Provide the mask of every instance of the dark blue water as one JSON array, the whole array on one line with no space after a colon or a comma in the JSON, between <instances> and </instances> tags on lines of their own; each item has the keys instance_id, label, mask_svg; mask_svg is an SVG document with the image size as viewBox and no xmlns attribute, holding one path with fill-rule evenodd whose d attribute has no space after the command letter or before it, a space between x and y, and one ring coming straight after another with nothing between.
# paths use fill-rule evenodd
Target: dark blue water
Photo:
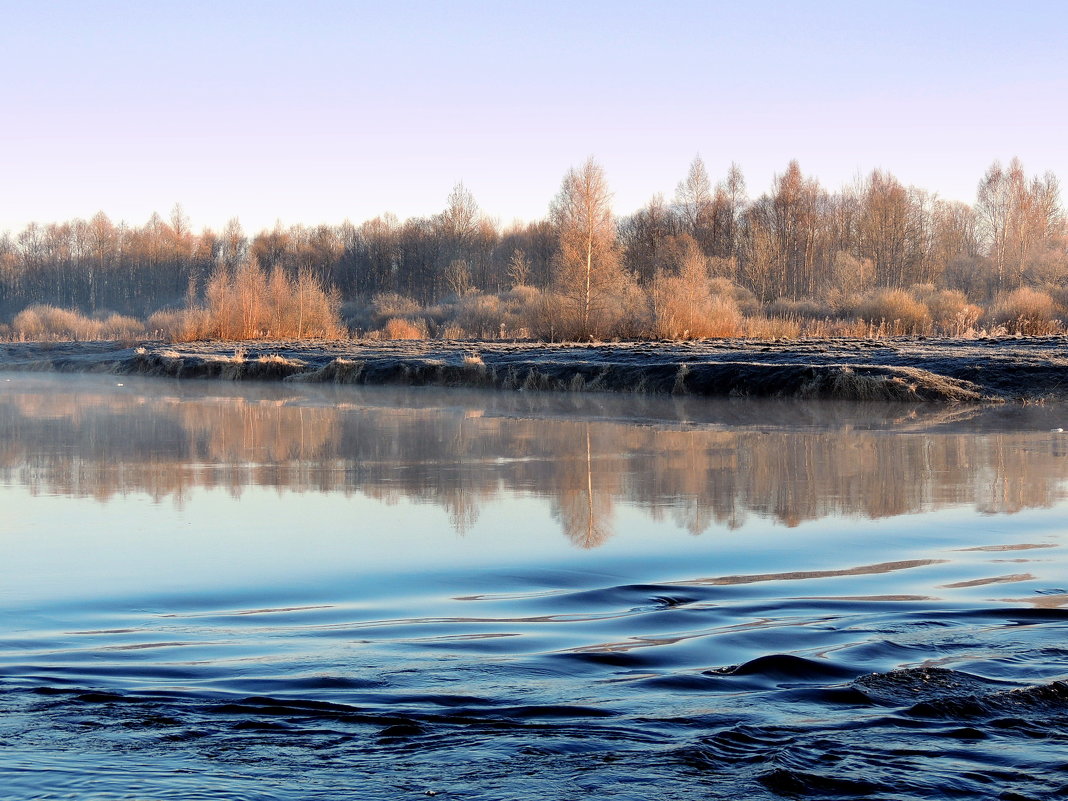
<instances>
[{"instance_id":1,"label":"dark blue water","mask_svg":"<svg viewBox=\"0 0 1068 801\"><path fill-rule=\"evenodd\" d=\"M432 795L466 799L917 798L1048 799L1068 795L1068 563L1065 534L1068 457L1064 407L912 408L392 390L309 389L0 374L0 799L392 799Z\"/></svg>"}]
</instances>

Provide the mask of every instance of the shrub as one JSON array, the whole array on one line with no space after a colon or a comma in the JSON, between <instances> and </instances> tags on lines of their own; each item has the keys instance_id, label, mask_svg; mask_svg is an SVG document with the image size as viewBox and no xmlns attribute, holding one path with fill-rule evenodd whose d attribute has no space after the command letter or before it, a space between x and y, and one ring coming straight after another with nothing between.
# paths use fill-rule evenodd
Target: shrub
<instances>
[{"instance_id":1,"label":"shrub","mask_svg":"<svg viewBox=\"0 0 1068 801\"><path fill-rule=\"evenodd\" d=\"M1049 290L1049 293L1056 303L1066 312L1068 312L1068 285L1063 286L1054 287Z\"/></svg>"},{"instance_id":2,"label":"shrub","mask_svg":"<svg viewBox=\"0 0 1068 801\"><path fill-rule=\"evenodd\" d=\"M913 288L913 294L928 307L934 326L944 333L955 336L962 336L974 330L983 312L981 308L968 302L963 293L957 290L936 290L930 284Z\"/></svg>"},{"instance_id":3,"label":"shrub","mask_svg":"<svg viewBox=\"0 0 1068 801\"><path fill-rule=\"evenodd\" d=\"M829 291L827 297L828 305L833 316L844 318L854 318L858 316L857 312L864 300L864 295L836 288Z\"/></svg>"},{"instance_id":4,"label":"shrub","mask_svg":"<svg viewBox=\"0 0 1068 801\"><path fill-rule=\"evenodd\" d=\"M610 286L602 286L592 299L588 319L585 314L581 292L562 293L558 291L552 295L557 306L552 312L554 322L554 336L565 340L580 341L603 340L621 336L630 322L634 310L632 305L635 298L634 285L629 276L621 274L615 278Z\"/></svg>"},{"instance_id":5,"label":"shrub","mask_svg":"<svg viewBox=\"0 0 1068 801\"><path fill-rule=\"evenodd\" d=\"M1038 335L1056 333L1064 328L1057 318L1059 310L1057 305L1049 294L1027 287L1023 287L1011 292L1001 293L997 296L988 316L988 321L996 325L1003 325L1012 333L1027 335Z\"/></svg>"},{"instance_id":6,"label":"shrub","mask_svg":"<svg viewBox=\"0 0 1068 801\"><path fill-rule=\"evenodd\" d=\"M533 336L552 340L552 315L545 298L548 293L533 286L517 286L508 294L508 303L515 322L515 335L524 338Z\"/></svg>"},{"instance_id":7,"label":"shrub","mask_svg":"<svg viewBox=\"0 0 1068 801\"><path fill-rule=\"evenodd\" d=\"M713 277L708 284L710 293L715 296L729 297L734 300L740 312L745 315L758 315L762 313L762 307L760 302L750 290L735 283L729 279L722 277Z\"/></svg>"},{"instance_id":8,"label":"shrub","mask_svg":"<svg viewBox=\"0 0 1068 801\"><path fill-rule=\"evenodd\" d=\"M709 315L702 332L704 337L715 338L735 337L740 335L742 320L742 316L733 297L721 295L714 295L708 309Z\"/></svg>"},{"instance_id":9,"label":"shrub","mask_svg":"<svg viewBox=\"0 0 1068 801\"><path fill-rule=\"evenodd\" d=\"M857 309L858 316L870 325L877 326L888 335L928 334L931 327L931 317L926 305L917 300L906 291L897 289L884 289L877 291L863 299Z\"/></svg>"},{"instance_id":10,"label":"shrub","mask_svg":"<svg viewBox=\"0 0 1068 801\"><path fill-rule=\"evenodd\" d=\"M390 318L413 319L423 314L423 309L417 301L395 292L387 292L374 295L371 299L372 324L378 327L383 326Z\"/></svg>"},{"instance_id":11,"label":"shrub","mask_svg":"<svg viewBox=\"0 0 1068 801\"><path fill-rule=\"evenodd\" d=\"M635 282L631 282L625 288L622 295L622 304L623 312L617 322L613 334L616 338L627 339L640 339L646 337L653 324L653 310L649 293Z\"/></svg>"},{"instance_id":12,"label":"shrub","mask_svg":"<svg viewBox=\"0 0 1068 801\"><path fill-rule=\"evenodd\" d=\"M499 338L501 331L505 326L504 321L505 312L502 306L501 300L497 295L467 294L460 299L454 324L466 332L468 336L483 339Z\"/></svg>"},{"instance_id":13,"label":"shrub","mask_svg":"<svg viewBox=\"0 0 1068 801\"><path fill-rule=\"evenodd\" d=\"M106 316L100 323L102 336L107 339L133 339L144 336L146 327L144 323L132 317L111 313Z\"/></svg>"},{"instance_id":14,"label":"shrub","mask_svg":"<svg viewBox=\"0 0 1068 801\"><path fill-rule=\"evenodd\" d=\"M551 341L559 341L560 333L558 329L560 305L556 294L549 290L537 290L535 294L525 300L525 311L528 328L535 339Z\"/></svg>"},{"instance_id":15,"label":"shrub","mask_svg":"<svg viewBox=\"0 0 1068 801\"><path fill-rule=\"evenodd\" d=\"M716 283L718 287L726 290L724 294L712 294L710 282L692 274L668 275L658 273L651 290L652 314L649 324L655 337L672 339L693 339L732 336L736 333L741 317L737 304L729 292L732 285L724 279Z\"/></svg>"},{"instance_id":16,"label":"shrub","mask_svg":"<svg viewBox=\"0 0 1068 801\"><path fill-rule=\"evenodd\" d=\"M178 339L198 338L251 339L270 337L287 338L335 338L343 335L344 330L339 317L340 302L336 292L327 291L311 272L302 271L294 278L277 267L268 277L255 260L248 260L232 271L219 267L210 279L205 290L205 308L188 308L175 326L176 330L171 336Z\"/></svg>"}]
</instances>

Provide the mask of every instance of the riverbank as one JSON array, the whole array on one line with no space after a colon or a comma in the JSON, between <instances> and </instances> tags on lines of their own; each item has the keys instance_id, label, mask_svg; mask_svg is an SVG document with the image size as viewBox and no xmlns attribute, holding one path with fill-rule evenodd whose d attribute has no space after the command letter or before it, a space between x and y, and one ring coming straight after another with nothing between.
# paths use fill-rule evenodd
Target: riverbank
<instances>
[{"instance_id":1,"label":"riverbank","mask_svg":"<svg viewBox=\"0 0 1068 801\"><path fill-rule=\"evenodd\" d=\"M788 341L728 340L594 344L567 344L449 341L289 341L161 343L71 342L0 343L0 369L156 376L186 379L277 380L379 385L456 386L520 390L627 392L686 395L972 403L1068 398L1068 336L993 339L902 338L894 339L835 339Z\"/></svg>"}]
</instances>

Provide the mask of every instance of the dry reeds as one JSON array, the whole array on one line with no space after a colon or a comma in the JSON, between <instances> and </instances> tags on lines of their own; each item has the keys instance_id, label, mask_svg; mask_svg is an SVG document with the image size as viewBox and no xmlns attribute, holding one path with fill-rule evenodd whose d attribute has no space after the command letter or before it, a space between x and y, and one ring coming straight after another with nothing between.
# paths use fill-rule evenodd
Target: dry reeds
<instances>
[{"instance_id":1,"label":"dry reeds","mask_svg":"<svg viewBox=\"0 0 1068 801\"><path fill-rule=\"evenodd\" d=\"M53 341L62 340L119 340L132 339L145 336L145 324L131 317L115 314L100 318L90 318L75 310L63 309L48 305L35 304L18 313L11 324L11 335L16 339Z\"/></svg>"}]
</instances>

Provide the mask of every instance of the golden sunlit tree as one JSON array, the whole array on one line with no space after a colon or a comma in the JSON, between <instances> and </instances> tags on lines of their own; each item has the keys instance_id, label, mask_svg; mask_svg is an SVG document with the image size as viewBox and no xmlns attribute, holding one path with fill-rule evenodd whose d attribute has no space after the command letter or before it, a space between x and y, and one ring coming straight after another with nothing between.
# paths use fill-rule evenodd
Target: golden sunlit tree
<instances>
[{"instance_id":1,"label":"golden sunlit tree","mask_svg":"<svg viewBox=\"0 0 1068 801\"><path fill-rule=\"evenodd\" d=\"M584 339L605 334L622 315L622 299L629 283L620 263L614 218L611 207L611 197L602 168L591 157L579 168L569 170L551 207L551 216L558 234L558 251L555 262L554 288L561 303L561 332L575 338Z\"/></svg>"}]
</instances>

